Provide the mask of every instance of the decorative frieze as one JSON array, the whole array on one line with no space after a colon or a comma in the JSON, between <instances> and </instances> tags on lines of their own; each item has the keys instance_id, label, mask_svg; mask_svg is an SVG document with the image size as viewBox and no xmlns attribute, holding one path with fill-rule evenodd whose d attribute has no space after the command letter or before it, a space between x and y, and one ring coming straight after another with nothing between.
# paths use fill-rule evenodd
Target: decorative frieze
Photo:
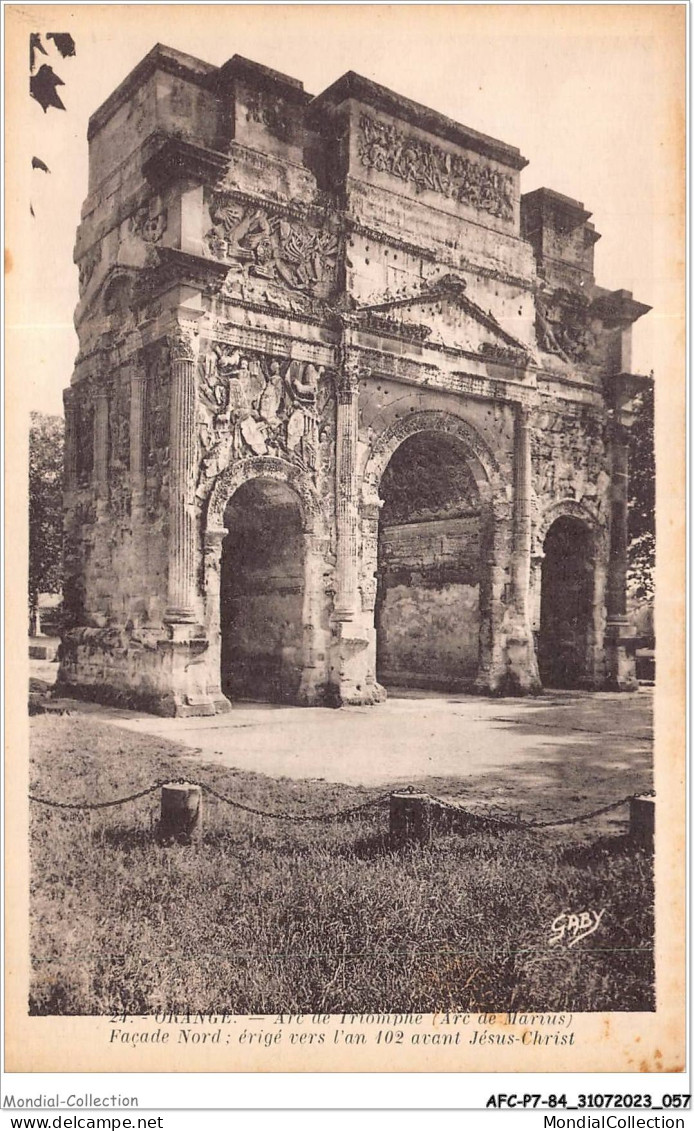
<instances>
[{"instance_id":1,"label":"decorative frieze","mask_svg":"<svg viewBox=\"0 0 694 1131\"><path fill-rule=\"evenodd\" d=\"M362 112L359 118L359 157L364 168L386 173L414 185L417 192L429 190L504 220L513 219L513 178L479 161L472 160L401 130L396 126Z\"/></svg>"}]
</instances>

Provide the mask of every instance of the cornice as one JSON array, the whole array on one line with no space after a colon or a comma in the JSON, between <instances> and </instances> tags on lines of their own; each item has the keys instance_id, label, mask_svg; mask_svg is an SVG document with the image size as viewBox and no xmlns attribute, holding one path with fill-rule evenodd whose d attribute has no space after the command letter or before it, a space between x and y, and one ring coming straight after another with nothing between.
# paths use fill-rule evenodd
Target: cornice
<instances>
[{"instance_id":1,"label":"cornice","mask_svg":"<svg viewBox=\"0 0 694 1131\"><path fill-rule=\"evenodd\" d=\"M521 154L518 148L467 127L434 110L405 97L350 70L314 99L307 108L307 118L310 123L316 123L320 120L321 114L334 109L350 99L360 102L420 129L466 149L479 153L516 170L524 168L529 162Z\"/></svg>"}]
</instances>

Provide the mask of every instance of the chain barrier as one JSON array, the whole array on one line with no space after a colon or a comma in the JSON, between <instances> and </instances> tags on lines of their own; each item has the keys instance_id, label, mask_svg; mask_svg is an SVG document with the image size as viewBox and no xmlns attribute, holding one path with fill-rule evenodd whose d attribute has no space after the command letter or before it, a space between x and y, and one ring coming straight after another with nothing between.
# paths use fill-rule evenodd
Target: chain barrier
<instances>
[{"instance_id":1,"label":"chain barrier","mask_svg":"<svg viewBox=\"0 0 694 1131\"><path fill-rule=\"evenodd\" d=\"M218 800L232 807L253 815L299 823L339 821L355 813L380 805L389 800L390 792L361 804L331 813L326 813L315 815L283 814L275 812L263 811L246 805L221 794L205 783L199 782L192 782L188 784L198 785L207 793L213 796Z\"/></svg>"},{"instance_id":2,"label":"chain barrier","mask_svg":"<svg viewBox=\"0 0 694 1131\"><path fill-rule=\"evenodd\" d=\"M72 810L86 810L90 811L112 807L131 802L153 793L167 785L182 784L198 787L221 802L252 815L298 823L339 821L358 812L381 805L391 797L389 792L361 804L344 809L315 815L305 814L286 814L258 809L244 804L217 791L207 783L186 778L176 779L167 778L156 782L150 787L125 797L97 803L69 803L28 795L30 801L50 807Z\"/></svg>"},{"instance_id":3,"label":"chain barrier","mask_svg":"<svg viewBox=\"0 0 694 1131\"><path fill-rule=\"evenodd\" d=\"M444 809L468 816L482 823L490 823L507 829L535 829L554 828L578 824L615 810L638 798L645 797L655 797L655 790L649 790L626 796L616 801L586 813L563 819L548 821L523 821L520 817L508 820L491 815L472 812L443 799L427 795L430 801L442 806Z\"/></svg>"},{"instance_id":4,"label":"chain barrier","mask_svg":"<svg viewBox=\"0 0 694 1131\"><path fill-rule=\"evenodd\" d=\"M29 801L49 807L71 810L87 810L91 811L118 806L139 799L152 793L170 783L169 779L155 783L150 787L125 797L103 802L93 803L84 802L78 803L59 802L49 799L28 795Z\"/></svg>"},{"instance_id":5,"label":"chain barrier","mask_svg":"<svg viewBox=\"0 0 694 1131\"><path fill-rule=\"evenodd\" d=\"M160 780L145 789L124 797L102 802L87 802L75 803L61 802L28 794L30 802L59 809L92 811L114 807L140 799L153 793L167 785L184 784L198 787L224 804L255 816L297 823L319 823L343 820L357 813L382 805L390 800L391 793L385 793L360 804L340 810L318 814L291 814L266 811L247 805L220 793L205 782L182 778ZM523 821L520 817L513 819L505 819L488 814L476 813L455 804L430 795L424 795L426 799L449 811L465 815L481 823L490 824L509 829L540 829L561 827L581 823L620 808L638 797L655 797L655 791L651 790L629 795L586 813L563 819L547 821ZM413 786L395 792L415 794Z\"/></svg>"}]
</instances>

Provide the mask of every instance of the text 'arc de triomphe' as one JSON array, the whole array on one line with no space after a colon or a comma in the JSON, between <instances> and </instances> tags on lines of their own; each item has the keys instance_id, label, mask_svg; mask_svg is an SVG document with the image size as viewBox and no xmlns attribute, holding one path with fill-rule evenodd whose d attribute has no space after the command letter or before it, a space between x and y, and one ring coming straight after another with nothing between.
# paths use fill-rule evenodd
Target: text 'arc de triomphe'
<instances>
[{"instance_id":1,"label":"text 'arc de triomphe'","mask_svg":"<svg viewBox=\"0 0 694 1131\"><path fill-rule=\"evenodd\" d=\"M378 703L389 686L445 687L515 695L548 686L632 688L634 679L626 613L627 439L631 401L646 380L630 373L630 325L648 309L625 291L599 288L593 278L594 228L582 203L547 189L519 194L524 159L516 148L478 133L350 72L315 98L296 80L237 56L220 68L157 45L90 118L90 185L75 246L81 294L76 316L81 350L66 394L66 619L58 684L64 691L170 714L210 714L245 696L317 706Z\"/></svg>"}]
</instances>

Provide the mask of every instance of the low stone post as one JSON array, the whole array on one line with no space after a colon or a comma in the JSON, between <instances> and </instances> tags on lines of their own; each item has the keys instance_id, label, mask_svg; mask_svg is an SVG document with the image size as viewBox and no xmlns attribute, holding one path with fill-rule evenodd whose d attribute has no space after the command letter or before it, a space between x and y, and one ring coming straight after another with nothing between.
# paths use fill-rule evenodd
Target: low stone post
<instances>
[{"instance_id":1,"label":"low stone post","mask_svg":"<svg viewBox=\"0 0 694 1131\"><path fill-rule=\"evenodd\" d=\"M184 844L199 843L202 839L203 820L202 791L200 786L184 782L182 783L171 783L162 787L161 798L161 815L158 833L159 839L164 841L171 840Z\"/></svg>"},{"instance_id":2,"label":"low stone post","mask_svg":"<svg viewBox=\"0 0 694 1131\"><path fill-rule=\"evenodd\" d=\"M630 800L629 830L630 836L636 845L646 848L653 848L655 827L655 798L651 796L639 796Z\"/></svg>"},{"instance_id":3,"label":"low stone post","mask_svg":"<svg viewBox=\"0 0 694 1131\"><path fill-rule=\"evenodd\" d=\"M433 834L432 808L428 794L409 792L395 792L390 795L390 823L389 828L391 843L395 846L411 841L424 845L430 843Z\"/></svg>"}]
</instances>

